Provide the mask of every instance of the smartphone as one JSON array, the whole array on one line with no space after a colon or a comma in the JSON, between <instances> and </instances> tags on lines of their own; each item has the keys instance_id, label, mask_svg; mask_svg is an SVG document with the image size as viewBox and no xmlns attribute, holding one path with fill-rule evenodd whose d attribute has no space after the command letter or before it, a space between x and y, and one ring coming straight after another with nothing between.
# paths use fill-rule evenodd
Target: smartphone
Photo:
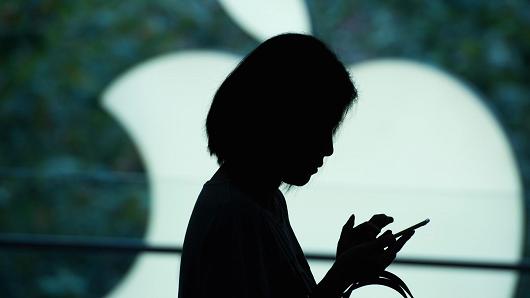
<instances>
[{"instance_id":1,"label":"smartphone","mask_svg":"<svg viewBox=\"0 0 530 298\"><path fill-rule=\"evenodd\" d=\"M401 236L411 230L414 230L425 225L430 222L430 219L425 219L425 220L421 222L403 230L395 234L394 235L395 238L397 238Z\"/></svg>"}]
</instances>

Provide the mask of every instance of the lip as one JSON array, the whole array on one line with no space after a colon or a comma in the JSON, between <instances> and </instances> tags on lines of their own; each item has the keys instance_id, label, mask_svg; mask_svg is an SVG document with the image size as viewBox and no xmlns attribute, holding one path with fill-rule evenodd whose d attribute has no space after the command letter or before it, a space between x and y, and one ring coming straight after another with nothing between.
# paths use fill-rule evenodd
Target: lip
<instances>
[{"instance_id":1,"label":"lip","mask_svg":"<svg viewBox=\"0 0 530 298\"><path fill-rule=\"evenodd\" d=\"M313 167L313 171L314 173L318 172L318 169L324 164L322 162L315 164L315 166Z\"/></svg>"}]
</instances>

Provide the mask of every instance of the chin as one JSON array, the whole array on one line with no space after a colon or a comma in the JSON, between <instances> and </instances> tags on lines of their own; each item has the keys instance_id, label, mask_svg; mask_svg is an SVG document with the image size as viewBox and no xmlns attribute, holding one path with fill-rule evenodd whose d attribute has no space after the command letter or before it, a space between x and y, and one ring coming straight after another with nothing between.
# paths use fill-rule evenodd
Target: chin
<instances>
[{"instance_id":1,"label":"chin","mask_svg":"<svg viewBox=\"0 0 530 298\"><path fill-rule=\"evenodd\" d=\"M300 175L288 177L284 179L283 180L284 183L297 186L301 186L306 185L309 181L312 175L313 174L308 174L304 175Z\"/></svg>"}]
</instances>

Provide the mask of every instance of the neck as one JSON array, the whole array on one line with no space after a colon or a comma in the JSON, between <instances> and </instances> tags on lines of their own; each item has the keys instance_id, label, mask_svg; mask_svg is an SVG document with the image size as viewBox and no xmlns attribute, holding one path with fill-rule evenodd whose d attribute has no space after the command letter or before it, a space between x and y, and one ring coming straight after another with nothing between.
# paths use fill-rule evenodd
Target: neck
<instances>
[{"instance_id":1,"label":"neck","mask_svg":"<svg viewBox=\"0 0 530 298\"><path fill-rule=\"evenodd\" d=\"M221 167L225 169L230 178L244 189L254 194L259 197L268 195L275 193L281 184L281 180L278 176L272 169L270 166L260 167L258 166L246 165L242 163L237 164L235 163L226 162Z\"/></svg>"}]
</instances>

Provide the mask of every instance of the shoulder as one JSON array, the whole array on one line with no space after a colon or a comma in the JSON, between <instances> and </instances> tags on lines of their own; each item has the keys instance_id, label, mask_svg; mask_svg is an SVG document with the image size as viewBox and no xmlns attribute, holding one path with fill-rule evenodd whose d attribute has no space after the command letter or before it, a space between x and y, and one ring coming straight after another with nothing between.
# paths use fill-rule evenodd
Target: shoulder
<instances>
[{"instance_id":1,"label":"shoulder","mask_svg":"<svg viewBox=\"0 0 530 298\"><path fill-rule=\"evenodd\" d=\"M262 216L258 210L238 195L230 184L224 183L205 183L202 190L199 195L192 212L187 228L183 247L186 253L186 257L208 254L230 254L235 252L234 247L230 250L223 245L210 245L213 243L231 243L231 245L239 244L243 245L245 241L261 242L258 238L263 237L267 238L268 232L266 232L267 228Z\"/></svg>"},{"instance_id":2,"label":"shoulder","mask_svg":"<svg viewBox=\"0 0 530 298\"><path fill-rule=\"evenodd\" d=\"M209 182L205 183L195 205L194 212L202 217L208 217L212 222L212 228L218 229L229 226L256 225L262 224L263 220L263 214L259 207L244 193L228 181L218 182Z\"/></svg>"}]
</instances>

